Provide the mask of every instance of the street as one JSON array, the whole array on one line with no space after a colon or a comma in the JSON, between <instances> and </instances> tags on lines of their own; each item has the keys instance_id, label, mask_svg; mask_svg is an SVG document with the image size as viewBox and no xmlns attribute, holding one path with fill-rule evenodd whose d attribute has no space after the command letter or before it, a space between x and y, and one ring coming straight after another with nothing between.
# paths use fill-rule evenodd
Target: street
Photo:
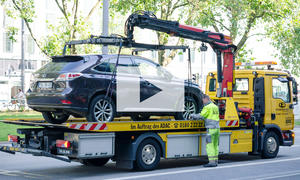
<instances>
[{"instance_id":1,"label":"street","mask_svg":"<svg viewBox=\"0 0 300 180\"><path fill-rule=\"evenodd\" d=\"M273 159L262 159L258 156L248 156L247 153L243 153L227 155L222 155L220 158L220 165L216 168L203 168L202 165L206 163L206 157L200 158L173 160L162 160L158 168L154 171L140 172L118 169L115 167L115 163L111 162L103 167L95 167L85 166L75 162L68 163L45 157L36 157L18 153L15 155L0 152L0 179L90 179L106 179L115 180L119 179L123 180L130 179L170 179L174 180L179 179L224 179L241 179L245 180L250 179L280 179L284 178L293 179L300 179L300 141L298 137L300 136L300 128L295 128L296 138L295 146L289 147L281 147L277 158Z\"/></svg>"}]
</instances>

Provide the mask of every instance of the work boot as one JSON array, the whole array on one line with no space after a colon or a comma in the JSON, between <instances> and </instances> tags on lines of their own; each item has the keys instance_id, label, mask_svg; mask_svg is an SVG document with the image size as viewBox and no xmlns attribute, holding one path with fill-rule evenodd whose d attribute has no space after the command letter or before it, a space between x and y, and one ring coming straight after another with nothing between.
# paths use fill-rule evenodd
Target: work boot
<instances>
[{"instance_id":1,"label":"work boot","mask_svg":"<svg viewBox=\"0 0 300 180\"><path fill-rule=\"evenodd\" d=\"M202 166L207 167L216 167L217 165L217 164L216 160L213 160L209 161L209 163Z\"/></svg>"}]
</instances>

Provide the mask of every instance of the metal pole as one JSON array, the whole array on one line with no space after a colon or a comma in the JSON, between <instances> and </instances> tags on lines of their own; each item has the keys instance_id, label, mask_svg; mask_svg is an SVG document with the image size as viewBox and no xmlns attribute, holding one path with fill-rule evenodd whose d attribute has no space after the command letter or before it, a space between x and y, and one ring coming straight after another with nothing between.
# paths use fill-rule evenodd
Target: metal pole
<instances>
[{"instance_id":1,"label":"metal pole","mask_svg":"<svg viewBox=\"0 0 300 180\"><path fill-rule=\"evenodd\" d=\"M200 82L201 86L201 90L204 90L204 75L203 77L204 73L203 70L204 72L203 68L204 70L203 66L204 68L205 55L205 51L201 51L201 56L202 54L201 59L201 70L200 74L201 80Z\"/></svg>"},{"instance_id":2,"label":"metal pole","mask_svg":"<svg viewBox=\"0 0 300 180\"><path fill-rule=\"evenodd\" d=\"M24 21L21 17L21 88L23 93L25 90L25 80L24 65Z\"/></svg>"},{"instance_id":3,"label":"metal pole","mask_svg":"<svg viewBox=\"0 0 300 180\"><path fill-rule=\"evenodd\" d=\"M103 13L102 28L102 35L104 36L108 36L109 34L109 0L103 0ZM104 54L108 54L108 46L103 46L102 49L102 53Z\"/></svg>"}]
</instances>

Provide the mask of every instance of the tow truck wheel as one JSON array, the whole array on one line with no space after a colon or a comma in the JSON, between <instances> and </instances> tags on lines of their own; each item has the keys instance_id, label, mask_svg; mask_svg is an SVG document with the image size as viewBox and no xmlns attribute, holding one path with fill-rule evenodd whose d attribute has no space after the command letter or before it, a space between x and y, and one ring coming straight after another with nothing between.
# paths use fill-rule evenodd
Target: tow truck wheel
<instances>
[{"instance_id":1,"label":"tow truck wheel","mask_svg":"<svg viewBox=\"0 0 300 180\"><path fill-rule=\"evenodd\" d=\"M275 158L277 156L279 149L279 139L276 133L272 131L266 133L263 144L262 157L263 158Z\"/></svg>"},{"instance_id":2,"label":"tow truck wheel","mask_svg":"<svg viewBox=\"0 0 300 180\"><path fill-rule=\"evenodd\" d=\"M42 115L47 122L54 124L61 124L67 121L69 117L69 115L60 113L48 112L42 112Z\"/></svg>"},{"instance_id":3,"label":"tow truck wheel","mask_svg":"<svg viewBox=\"0 0 300 180\"><path fill-rule=\"evenodd\" d=\"M81 159L79 162L82 164L89 166L104 166L109 160L109 158L97 158L93 159Z\"/></svg>"},{"instance_id":4,"label":"tow truck wheel","mask_svg":"<svg viewBox=\"0 0 300 180\"><path fill-rule=\"evenodd\" d=\"M136 155L136 168L139 170L151 170L156 168L160 162L161 152L160 148L158 144L155 140L151 139L147 139L140 143L140 144L138 147Z\"/></svg>"}]
</instances>

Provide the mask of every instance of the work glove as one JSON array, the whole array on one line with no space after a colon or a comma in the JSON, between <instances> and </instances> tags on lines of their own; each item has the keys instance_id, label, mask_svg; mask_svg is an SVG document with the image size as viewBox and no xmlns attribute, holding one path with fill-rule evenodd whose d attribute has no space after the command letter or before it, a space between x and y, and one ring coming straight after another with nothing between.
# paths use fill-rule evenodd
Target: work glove
<instances>
[{"instance_id":1,"label":"work glove","mask_svg":"<svg viewBox=\"0 0 300 180\"><path fill-rule=\"evenodd\" d=\"M204 118L199 114L191 114L189 117L189 119L196 120L200 120Z\"/></svg>"}]
</instances>

